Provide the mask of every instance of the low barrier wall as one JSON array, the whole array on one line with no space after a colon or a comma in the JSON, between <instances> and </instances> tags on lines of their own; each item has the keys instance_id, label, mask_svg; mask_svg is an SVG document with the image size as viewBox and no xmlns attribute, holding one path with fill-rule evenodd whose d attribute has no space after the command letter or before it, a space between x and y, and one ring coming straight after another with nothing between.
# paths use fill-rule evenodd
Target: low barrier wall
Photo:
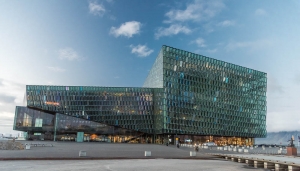
<instances>
[{"instance_id":1,"label":"low barrier wall","mask_svg":"<svg viewBox=\"0 0 300 171\"><path fill-rule=\"evenodd\" d=\"M273 169L276 171L283 170L293 171L300 170L300 158L295 159L295 161L299 161L299 163L292 162L288 161L280 160L269 160L264 158L264 156L258 157L242 156L238 156L230 154L219 154L213 153L210 155L218 156L230 161L249 164L248 165L256 168Z\"/></svg>"}]
</instances>

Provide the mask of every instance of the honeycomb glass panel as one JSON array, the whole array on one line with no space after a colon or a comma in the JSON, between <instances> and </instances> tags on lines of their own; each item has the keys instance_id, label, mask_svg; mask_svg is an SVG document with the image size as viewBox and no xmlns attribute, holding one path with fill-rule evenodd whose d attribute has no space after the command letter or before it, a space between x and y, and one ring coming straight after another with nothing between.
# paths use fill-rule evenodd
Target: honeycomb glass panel
<instances>
[{"instance_id":1,"label":"honeycomb glass panel","mask_svg":"<svg viewBox=\"0 0 300 171\"><path fill-rule=\"evenodd\" d=\"M46 111L93 122L101 123L127 130L138 131L145 133L154 137L169 135L170 136L182 135L205 136L217 137L237 137L239 142L250 138L266 136L266 115L267 105L266 101L267 81L267 74L262 72L215 59L167 46L163 46L158 55L142 87L106 87L84 86L54 86L26 85L27 107L37 109L43 112ZM31 115L26 116L28 125L28 129L34 125L40 125L40 120L33 120L29 122ZM232 143L237 139L229 138L226 141ZM19 119L15 118L15 125L16 129ZM221 138L215 141L226 142ZM16 115L20 109L16 108ZM24 113L22 116L24 121Z\"/></svg>"}]
</instances>

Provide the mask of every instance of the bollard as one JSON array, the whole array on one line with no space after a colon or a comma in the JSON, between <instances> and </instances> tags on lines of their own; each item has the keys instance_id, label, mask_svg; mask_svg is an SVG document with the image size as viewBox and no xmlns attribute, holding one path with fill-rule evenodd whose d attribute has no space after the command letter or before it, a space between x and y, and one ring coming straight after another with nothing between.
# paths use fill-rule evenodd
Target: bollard
<instances>
[{"instance_id":1,"label":"bollard","mask_svg":"<svg viewBox=\"0 0 300 171\"><path fill-rule=\"evenodd\" d=\"M264 169L275 169L275 164L271 162L264 162Z\"/></svg>"},{"instance_id":2,"label":"bollard","mask_svg":"<svg viewBox=\"0 0 300 171\"><path fill-rule=\"evenodd\" d=\"M264 168L264 162L260 161L254 161L254 168Z\"/></svg>"},{"instance_id":3,"label":"bollard","mask_svg":"<svg viewBox=\"0 0 300 171\"><path fill-rule=\"evenodd\" d=\"M247 164L250 166L254 167L254 161L252 160L246 159L245 162Z\"/></svg>"},{"instance_id":4,"label":"bollard","mask_svg":"<svg viewBox=\"0 0 300 171\"><path fill-rule=\"evenodd\" d=\"M190 156L196 156L196 152L194 151L190 151Z\"/></svg>"},{"instance_id":5,"label":"bollard","mask_svg":"<svg viewBox=\"0 0 300 171\"><path fill-rule=\"evenodd\" d=\"M25 144L25 149L28 150L30 149L30 144Z\"/></svg>"},{"instance_id":6,"label":"bollard","mask_svg":"<svg viewBox=\"0 0 300 171\"><path fill-rule=\"evenodd\" d=\"M281 164L275 163L275 171L288 170L288 165Z\"/></svg>"},{"instance_id":7,"label":"bollard","mask_svg":"<svg viewBox=\"0 0 300 171\"><path fill-rule=\"evenodd\" d=\"M238 162L241 163L245 163L245 159L241 158L238 158Z\"/></svg>"},{"instance_id":8,"label":"bollard","mask_svg":"<svg viewBox=\"0 0 300 171\"><path fill-rule=\"evenodd\" d=\"M151 156L151 151L145 151L145 156Z\"/></svg>"},{"instance_id":9,"label":"bollard","mask_svg":"<svg viewBox=\"0 0 300 171\"><path fill-rule=\"evenodd\" d=\"M288 171L299 170L300 170L300 167L294 166L289 165L288 167Z\"/></svg>"},{"instance_id":10,"label":"bollard","mask_svg":"<svg viewBox=\"0 0 300 171\"><path fill-rule=\"evenodd\" d=\"M79 157L86 157L86 151L82 150L80 150L79 153Z\"/></svg>"}]
</instances>

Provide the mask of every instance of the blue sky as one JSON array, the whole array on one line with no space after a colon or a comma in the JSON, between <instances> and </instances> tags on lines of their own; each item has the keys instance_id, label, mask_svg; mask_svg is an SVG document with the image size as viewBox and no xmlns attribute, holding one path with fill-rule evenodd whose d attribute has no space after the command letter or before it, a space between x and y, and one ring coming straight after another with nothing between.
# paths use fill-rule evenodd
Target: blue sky
<instances>
[{"instance_id":1,"label":"blue sky","mask_svg":"<svg viewBox=\"0 0 300 171\"><path fill-rule=\"evenodd\" d=\"M133 0L121 0L75 1L69 0L61 1L57 0L49 1L26 1L0 0L0 133L13 133L12 128L15 105L23 105L26 84L51 85L123 86L130 86L137 87L142 86L153 63L162 45L167 45L261 71L268 73L268 87L267 98L268 104L267 131L300 130L299 98L300 94L300 33L300 2L296 0L284 1L274 0L258 1L260 0L246 1L237 0L209 1L193 0L187 1L153 0L149 1Z\"/></svg>"}]
</instances>

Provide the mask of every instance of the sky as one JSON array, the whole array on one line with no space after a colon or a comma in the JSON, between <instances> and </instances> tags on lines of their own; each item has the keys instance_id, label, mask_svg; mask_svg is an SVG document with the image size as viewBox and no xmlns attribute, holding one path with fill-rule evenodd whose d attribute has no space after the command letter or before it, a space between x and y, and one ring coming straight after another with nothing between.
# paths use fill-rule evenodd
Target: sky
<instances>
[{"instance_id":1,"label":"sky","mask_svg":"<svg viewBox=\"0 0 300 171\"><path fill-rule=\"evenodd\" d=\"M281 131L300 130L300 33L300 1L296 0L283 1L279 0L254 0L250 1L242 0L188 0L184 1L178 0L83 0L79 1L67 0L62 1L58 0L44 1L34 0L30 1L0 0L0 133L18 133L12 130L15 107L24 105L25 85L58 85L111 86L141 87L145 80L162 46L166 45L261 71L267 73L268 80L267 97L267 131Z\"/></svg>"}]
</instances>

